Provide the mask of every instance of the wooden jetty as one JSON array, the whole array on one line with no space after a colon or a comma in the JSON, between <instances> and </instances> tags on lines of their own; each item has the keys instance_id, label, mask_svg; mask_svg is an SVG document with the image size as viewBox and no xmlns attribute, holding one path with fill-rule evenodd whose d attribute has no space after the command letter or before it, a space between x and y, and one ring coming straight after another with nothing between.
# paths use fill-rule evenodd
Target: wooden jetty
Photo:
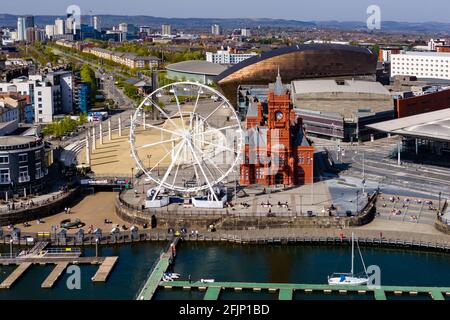
<instances>
[{"instance_id":1,"label":"wooden jetty","mask_svg":"<svg viewBox=\"0 0 450 320\"><path fill-rule=\"evenodd\" d=\"M69 264L69 262L59 262L48 276L44 281L41 286L43 288L52 288L54 284L58 279L67 267Z\"/></svg>"},{"instance_id":2,"label":"wooden jetty","mask_svg":"<svg viewBox=\"0 0 450 320\"><path fill-rule=\"evenodd\" d=\"M78 257L70 254L66 256L60 255L47 257L44 255L19 256L15 258L10 258L0 259L0 265L9 265L14 264L19 266L0 284L0 289L8 289L20 278L31 265L35 264L44 265L51 264L55 266L51 273L46 278L41 285L42 288L52 288L53 286L60 277L69 264L82 264L101 265L92 280L93 282L106 281L106 280L112 270L118 259L118 256L108 257Z\"/></svg>"},{"instance_id":3,"label":"wooden jetty","mask_svg":"<svg viewBox=\"0 0 450 320\"><path fill-rule=\"evenodd\" d=\"M0 284L0 288L3 289L9 289L28 269L32 264L33 263L27 262L22 262L24 263L20 263L18 267Z\"/></svg>"},{"instance_id":4,"label":"wooden jetty","mask_svg":"<svg viewBox=\"0 0 450 320\"><path fill-rule=\"evenodd\" d=\"M92 279L93 282L105 282L110 273L115 265L118 259L117 255L114 257L106 257L105 259L100 266L96 273Z\"/></svg>"}]
</instances>

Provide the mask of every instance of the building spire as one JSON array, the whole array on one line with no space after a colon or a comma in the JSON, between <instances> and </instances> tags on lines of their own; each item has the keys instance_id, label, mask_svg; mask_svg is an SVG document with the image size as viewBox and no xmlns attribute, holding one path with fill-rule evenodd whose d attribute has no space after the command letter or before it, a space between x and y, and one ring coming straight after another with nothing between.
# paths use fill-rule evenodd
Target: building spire
<instances>
[{"instance_id":1,"label":"building spire","mask_svg":"<svg viewBox=\"0 0 450 320\"><path fill-rule=\"evenodd\" d=\"M280 74L280 69L278 65L278 75L277 75L275 84L274 89L274 93L276 96L280 96L283 95L283 86Z\"/></svg>"}]
</instances>

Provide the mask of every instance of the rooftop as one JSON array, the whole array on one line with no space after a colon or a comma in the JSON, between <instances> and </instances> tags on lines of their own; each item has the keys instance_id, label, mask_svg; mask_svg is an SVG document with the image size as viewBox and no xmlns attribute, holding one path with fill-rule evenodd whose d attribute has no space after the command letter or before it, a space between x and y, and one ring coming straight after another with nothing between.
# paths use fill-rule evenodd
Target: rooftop
<instances>
[{"instance_id":1,"label":"rooftop","mask_svg":"<svg viewBox=\"0 0 450 320\"><path fill-rule=\"evenodd\" d=\"M36 141L36 137L22 136L0 136L0 147L11 146L25 145L26 144L31 143Z\"/></svg>"},{"instance_id":2,"label":"rooftop","mask_svg":"<svg viewBox=\"0 0 450 320\"><path fill-rule=\"evenodd\" d=\"M188 73L201 74L211 75L215 76L221 73L227 69L227 67L202 60L188 60L190 61L185 61L168 65L166 69L171 71L175 71Z\"/></svg>"},{"instance_id":3,"label":"rooftop","mask_svg":"<svg viewBox=\"0 0 450 320\"><path fill-rule=\"evenodd\" d=\"M380 83L371 81L347 80L340 81L332 80L299 80L292 82L293 93L296 94L321 93L364 93L386 95L390 95L389 91Z\"/></svg>"},{"instance_id":4,"label":"rooftop","mask_svg":"<svg viewBox=\"0 0 450 320\"><path fill-rule=\"evenodd\" d=\"M400 135L421 138L450 142L450 108L441 110L412 116L368 125L368 127L381 131Z\"/></svg>"},{"instance_id":5,"label":"rooftop","mask_svg":"<svg viewBox=\"0 0 450 320\"><path fill-rule=\"evenodd\" d=\"M401 55L418 56L424 56L441 57L450 57L450 53L444 52L431 52L413 51L403 51L402 50ZM394 58L397 55L393 55Z\"/></svg>"}]
</instances>

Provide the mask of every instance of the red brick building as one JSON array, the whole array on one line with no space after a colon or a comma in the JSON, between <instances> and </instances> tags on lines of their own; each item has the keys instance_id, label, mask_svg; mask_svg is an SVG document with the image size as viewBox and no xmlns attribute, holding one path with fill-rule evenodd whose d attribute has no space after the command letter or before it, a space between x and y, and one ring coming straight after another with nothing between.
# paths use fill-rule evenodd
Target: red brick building
<instances>
[{"instance_id":1,"label":"red brick building","mask_svg":"<svg viewBox=\"0 0 450 320\"><path fill-rule=\"evenodd\" d=\"M266 114L264 114L262 102L256 101L251 102L248 107L246 121L245 149L243 159L240 168L240 181L241 185L260 184L268 186L273 185L286 185L290 186L308 184L313 181L314 148L306 137L301 117L299 117L293 109L289 91L284 89L279 74L273 90L269 91Z\"/></svg>"},{"instance_id":2,"label":"red brick building","mask_svg":"<svg viewBox=\"0 0 450 320\"><path fill-rule=\"evenodd\" d=\"M443 109L450 108L450 89L440 91L426 94L407 98L401 99L396 100L395 105L398 118L406 117L419 114L424 113L435 111Z\"/></svg>"}]
</instances>

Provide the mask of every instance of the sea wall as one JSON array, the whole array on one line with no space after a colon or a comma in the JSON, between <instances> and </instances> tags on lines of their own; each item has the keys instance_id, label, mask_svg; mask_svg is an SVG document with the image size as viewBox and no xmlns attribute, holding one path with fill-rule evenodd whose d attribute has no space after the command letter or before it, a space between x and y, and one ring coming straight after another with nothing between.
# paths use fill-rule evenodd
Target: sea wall
<instances>
[{"instance_id":1,"label":"sea wall","mask_svg":"<svg viewBox=\"0 0 450 320\"><path fill-rule=\"evenodd\" d=\"M297 227L326 228L339 228L361 226L369 223L374 219L376 211L376 202L378 194L372 195L367 204L358 215L350 217L338 217L334 216L326 217L310 217L297 215L281 216L274 215L269 217L263 216L241 216L230 211L225 212L213 211L201 211L197 214L185 214L168 210L165 212L142 209L128 205L119 195L116 199L116 214L122 219L130 223L141 225L146 224L151 227L194 228L206 228L213 223L217 229L224 230L235 230L277 228Z\"/></svg>"},{"instance_id":2,"label":"sea wall","mask_svg":"<svg viewBox=\"0 0 450 320\"><path fill-rule=\"evenodd\" d=\"M50 198L47 203L38 206L34 206L17 210L11 210L10 212L0 213L0 226L14 225L38 219L41 219L58 213L63 211L65 207L71 206L80 199L81 195L80 189L77 187L66 192L54 198Z\"/></svg>"}]
</instances>

